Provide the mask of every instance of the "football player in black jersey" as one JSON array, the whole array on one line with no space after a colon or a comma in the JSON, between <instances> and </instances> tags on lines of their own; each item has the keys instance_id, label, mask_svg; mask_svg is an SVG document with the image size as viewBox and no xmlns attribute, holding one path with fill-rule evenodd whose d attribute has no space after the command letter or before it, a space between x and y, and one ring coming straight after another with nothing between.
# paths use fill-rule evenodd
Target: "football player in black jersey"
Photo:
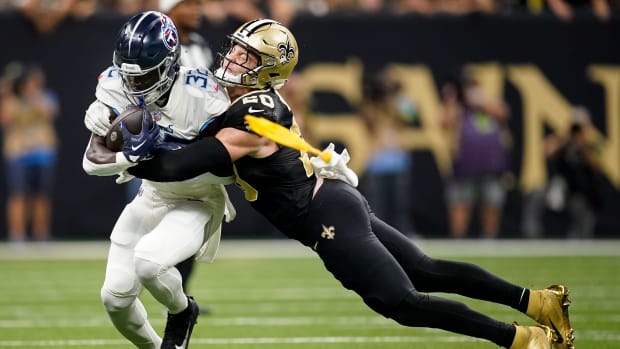
<instances>
[{"instance_id":1,"label":"football player in black jersey","mask_svg":"<svg viewBox=\"0 0 620 349\"><path fill-rule=\"evenodd\" d=\"M297 240L317 253L326 267L343 286L356 292L373 310L406 326L437 328L487 340L506 348L574 348L572 331L568 316L568 290L564 286L554 285L542 290L531 290L512 284L472 264L460 262L434 259L426 255L408 238L375 216L371 211L364 197L355 188L357 178L346 166L347 154L332 153L332 159L328 164L314 157L311 162L306 153L276 144L249 131L243 118L247 114L264 117L298 132L292 112L277 90L283 85L296 64L299 52L295 39L289 30L275 21L262 19L245 23L229 36L229 43L220 55L216 77L226 86L233 103L219 119L214 136L205 138L179 150L158 152L153 159L141 162L129 170L131 174L156 181L176 181L191 178L202 173L234 169L236 180L253 207L290 238ZM433 292L453 293L509 306L526 314L538 322L538 326L524 326L497 321L458 302L430 295ZM324 178L316 173L328 174L330 178Z\"/></svg>"}]
</instances>

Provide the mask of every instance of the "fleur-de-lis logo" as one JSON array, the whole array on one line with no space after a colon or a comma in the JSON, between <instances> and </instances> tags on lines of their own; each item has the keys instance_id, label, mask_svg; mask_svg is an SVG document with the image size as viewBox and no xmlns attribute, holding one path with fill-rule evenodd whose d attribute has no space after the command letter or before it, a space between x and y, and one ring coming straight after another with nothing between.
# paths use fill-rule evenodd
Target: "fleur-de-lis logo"
<instances>
[{"instance_id":1,"label":"fleur-de-lis logo","mask_svg":"<svg viewBox=\"0 0 620 349\"><path fill-rule=\"evenodd\" d=\"M327 239L334 239L335 237L335 227L333 226L326 227L325 225L322 225L323 230L321 234L321 237Z\"/></svg>"},{"instance_id":2,"label":"fleur-de-lis logo","mask_svg":"<svg viewBox=\"0 0 620 349\"><path fill-rule=\"evenodd\" d=\"M285 43L279 43L277 47L279 52L280 52L280 63L287 63L292 59L294 58L295 54L295 50L293 46L291 45L290 41L286 40L288 41Z\"/></svg>"}]
</instances>

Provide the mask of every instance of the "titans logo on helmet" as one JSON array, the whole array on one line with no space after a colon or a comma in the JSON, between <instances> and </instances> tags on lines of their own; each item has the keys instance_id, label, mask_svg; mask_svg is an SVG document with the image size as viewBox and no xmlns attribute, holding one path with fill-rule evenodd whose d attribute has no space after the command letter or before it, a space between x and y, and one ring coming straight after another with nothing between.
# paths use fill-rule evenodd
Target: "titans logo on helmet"
<instances>
[{"instance_id":1,"label":"titans logo on helmet","mask_svg":"<svg viewBox=\"0 0 620 349\"><path fill-rule=\"evenodd\" d=\"M177 30L175 26L171 20L166 16L162 14L162 23L163 41L165 46L171 51L175 50L178 45L178 35Z\"/></svg>"}]
</instances>

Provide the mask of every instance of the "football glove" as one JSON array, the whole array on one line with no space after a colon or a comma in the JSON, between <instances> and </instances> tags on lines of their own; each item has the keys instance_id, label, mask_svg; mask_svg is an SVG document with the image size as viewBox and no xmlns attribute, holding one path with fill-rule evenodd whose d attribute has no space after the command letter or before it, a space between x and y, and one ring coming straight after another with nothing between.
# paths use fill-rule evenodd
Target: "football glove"
<instances>
[{"instance_id":1,"label":"football glove","mask_svg":"<svg viewBox=\"0 0 620 349\"><path fill-rule=\"evenodd\" d=\"M84 123L87 129L93 133L100 136L105 137L110 127L110 117L113 113L111 108L97 100L90 105L85 114Z\"/></svg>"},{"instance_id":2,"label":"football glove","mask_svg":"<svg viewBox=\"0 0 620 349\"><path fill-rule=\"evenodd\" d=\"M152 156L151 152L154 150L159 140L160 128L157 123L153 123L151 128L149 128L150 116L147 112L143 114L142 127L140 133L134 134L128 130L124 120L120 122L119 127L123 137L123 154L130 162L134 163L151 158Z\"/></svg>"},{"instance_id":3,"label":"football glove","mask_svg":"<svg viewBox=\"0 0 620 349\"><path fill-rule=\"evenodd\" d=\"M358 177L353 170L352 170L346 165L350 161L350 157L346 148L339 154L334 151L335 145L331 142L325 150L331 153L331 158L329 163L326 163L320 156L312 157L311 156L310 161L316 174L324 178L341 180L349 184L354 187L357 187L358 183Z\"/></svg>"}]
</instances>

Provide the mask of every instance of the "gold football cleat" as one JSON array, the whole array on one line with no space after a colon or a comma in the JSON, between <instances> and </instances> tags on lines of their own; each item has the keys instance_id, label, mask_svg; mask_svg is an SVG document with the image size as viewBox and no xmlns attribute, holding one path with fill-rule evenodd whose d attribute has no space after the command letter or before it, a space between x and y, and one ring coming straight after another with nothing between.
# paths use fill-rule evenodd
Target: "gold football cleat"
<instances>
[{"instance_id":1,"label":"gold football cleat","mask_svg":"<svg viewBox=\"0 0 620 349\"><path fill-rule=\"evenodd\" d=\"M552 285L542 290L530 290L530 297L528 307L526 314L540 324L548 326L554 331L556 336L554 346L557 349L574 349L574 332L570 324L568 308L571 303L568 297L569 289L562 285Z\"/></svg>"},{"instance_id":2,"label":"gold football cleat","mask_svg":"<svg viewBox=\"0 0 620 349\"><path fill-rule=\"evenodd\" d=\"M552 329L547 326L542 325L530 326L520 326L515 321L514 325L516 329L515 337L511 346L510 349L551 349L554 342L554 334Z\"/></svg>"}]
</instances>

